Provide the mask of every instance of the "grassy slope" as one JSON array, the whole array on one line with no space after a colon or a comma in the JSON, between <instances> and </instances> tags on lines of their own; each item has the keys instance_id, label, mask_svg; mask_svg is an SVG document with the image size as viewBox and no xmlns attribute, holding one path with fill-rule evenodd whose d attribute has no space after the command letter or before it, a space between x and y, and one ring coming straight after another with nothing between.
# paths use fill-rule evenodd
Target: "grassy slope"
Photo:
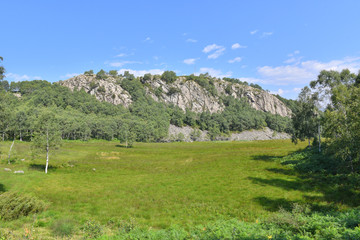
<instances>
[{"instance_id":1,"label":"grassy slope","mask_svg":"<svg viewBox=\"0 0 360 240\"><path fill-rule=\"evenodd\" d=\"M208 222L221 217L251 221L268 215L270 211L276 211L279 205L291 202L304 202L309 199L318 197L322 194L312 189L308 189L298 186L298 176L288 174L289 169L270 159L274 156L283 156L305 146L302 144L294 146L289 140L277 140L275 141L226 142L170 143L136 143L134 148L126 149L113 142L97 141L85 143L77 142L67 142L51 157L49 174L45 175L41 169L44 159L38 157L32 160L29 143L15 142L15 155L17 159L25 158L24 162L18 161L10 166L6 164L6 153L10 142L1 143L2 154L0 177L0 183L7 190L31 193L51 203L49 210L44 215L59 217L71 216L78 222L83 222L87 219L95 219L104 223L111 218L120 219L134 218L141 225L163 228L176 224L187 226ZM16 175L2 170L7 166L14 170L25 170L25 175Z\"/></svg>"}]
</instances>

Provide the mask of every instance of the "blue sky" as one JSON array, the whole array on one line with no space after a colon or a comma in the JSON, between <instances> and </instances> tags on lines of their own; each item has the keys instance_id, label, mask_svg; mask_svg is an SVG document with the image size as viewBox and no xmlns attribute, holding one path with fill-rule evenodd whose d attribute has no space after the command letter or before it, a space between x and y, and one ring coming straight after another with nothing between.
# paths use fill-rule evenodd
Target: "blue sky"
<instances>
[{"instance_id":1,"label":"blue sky","mask_svg":"<svg viewBox=\"0 0 360 240\"><path fill-rule=\"evenodd\" d=\"M4 59L3 64L7 71L7 80L11 81L43 79L53 82L66 79L74 75L92 69L96 72L100 70L130 70L138 76L146 72L159 73L165 70L174 70L179 75L207 72L214 76L238 78L243 81L257 83L264 88L288 98L296 98L299 90L313 80L322 69L340 70L346 67L356 73L360 68L360 21L358 15L360 1L327 1L323 0L301 1L166 1L54 1L13 1L2 1L1 6L0 54Z\"/></svg>"}]
</instances>

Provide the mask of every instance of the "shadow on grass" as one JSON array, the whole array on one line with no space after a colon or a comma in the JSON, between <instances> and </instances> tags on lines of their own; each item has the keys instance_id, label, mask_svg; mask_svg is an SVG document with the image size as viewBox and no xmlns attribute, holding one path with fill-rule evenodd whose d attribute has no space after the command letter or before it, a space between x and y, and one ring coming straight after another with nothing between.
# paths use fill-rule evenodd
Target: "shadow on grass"
<instances>
[{"instance_id":1,"label":"shadow on grass","mask_svg":"<svg viewBox=\"0 0 360 240\"><path fill-rule=\"evenodd\" d=\"M30 164L29 166L29 170L44 171L45 171L45 164ZM48 170L56 170L57 168L57 167L49 165L48 168Z\"/></svg>"},{"instance_id":2,"label":"shadow on grass","mask_svg":"<svg viewBox=\"0 0 360 240\"><path fill-rule=\"evenodd\" d=\"M248 177L253 183L265 186L269 185L272 186L278 187L288 191L294 190L299 191L305 192L312 191L314 187L309 186L309 183L305 181L298 180L294 181L276 178L269 179L265 179L253 177Z\"/></svg>"},{"instance_id":3,"label":"shadow on grass","mask_svg":"<svg viewBox=\"0 0 360 240\"><path fill-rule=\"evenodd\" d=\"M267 168L266 170L270 172L271 172L275 173L289 176L293 176L296 175L296 171L292 169L288 169L276 168Z\"/></svg>"},{"instance_id":4,"label":"shadow on grass","mask_svg":"<svg viewBox=\"0 0 360 240\"><path fill-rule=\"evenodd\" d=\"M293 203L300 203L297 201L291 201L287 200L284 198L273 199L266 197L258 197L253 199L258 203L261 205L268 211L275 212L282 208L286 210L291 211Z\"/></svg>"},{"instance_id":5,"label":"shadow on grass","mask_svg":"<svg viewBox=\"0 0 360 240\"><path fill-rule=\"evenodd\" d=\"M124 148L132 148L132 146L130 146L126 147L126 145L122 145L118 144L119 145L115 145L115 147Z\"/></svg>"},{"instance_id":6,"label":"shadow on grass","mask_svg":"<svg viewBox=\"0 0 360 240\"><path fill-rule=\"evenodd\" d=\"M4 185L0 183L0 193L2 193L6 191L5 186Z\"/></svg>"},{"instance_id":7,"label":"shadow on grass","mask_svg":"<svg viewBox=\"0 0 360 240\"><path fill-rule=\"evenodd\" d=\"M277 177L271 178L248 177L255 184L266 186L271 186L281 188L287 191L299 191L303 193L307 203L315 210L336 210L338 205L344 205L350 207L356 207L360 206L360 174L347 174L336 165L333 161L325 156L308 149L296 152L294 157L285 157L281 160L283 165L293 164L291 169L271 168L266 169L267 171L279 174ZM265 196L253 199L269 211L274 211L278 210L280 206L286 209L294 203L283 198L275 199L270 199ZM273 161L276 157L269 155L254 156L254 160ZM305 194L312 192L320 193L322 196L309 196ZM287 176L295 176L297 177L287 181Z\"/></svg>"},{"instance_id":8,"label":"shadow on grass","mask_svg":"<svg viewBox=\"0 0 360 240\"><path fill-rule=\"evenodd\" d=\"M281 208L291 212L292 209L294 204L307 205L314 211L327 212L332 211L336 211L339 209L335 204L321 205L315 202L313 202L307 203L309 202L294 201L288 200L284 198L279 198L275 199L275 198L262 197L258 197L253 200L261 205L268 211L273 212L279 211Z\"/></svg>"},{"instance_id":9,"label":"shadow on grass","mask_svg":"<svg viewBox=\"0 0 360 240\"><path fill-rule=\"evenodd\" d=\"M252 156L252 160L255 160L268 162L272 162L279 158L278 156L264 155L254 155L256 156Z\"/></svg>"}]
</instances>

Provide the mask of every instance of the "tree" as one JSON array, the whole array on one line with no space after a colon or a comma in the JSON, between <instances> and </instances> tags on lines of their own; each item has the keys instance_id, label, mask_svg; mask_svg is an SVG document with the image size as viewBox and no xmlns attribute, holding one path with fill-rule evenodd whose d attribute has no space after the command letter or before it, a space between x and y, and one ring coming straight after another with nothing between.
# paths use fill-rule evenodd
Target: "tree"
<instances>
[{"instance_id":1,"label":"tree","mask_svg":"<svg viewBox=\"0 0 360 240\"><path fill-rule=\"evenodd\" d=\"M86 71L85 70L84 75L93 75L94 74L93 70L88 70L90 71Z\"/></svg>"},{"instance_id":2,"label":"tree","mask_svg":"<svg viewBox=\"0 0 360 240\"><path fill-rule=\"evenodd\" d=\"M0 80L3 80L4 76L5 78L4 72L5 74L5 69L1 64L0 67ZM0 56L0 61L3 61L3 57Z\"/></svg>"},{"instance_id":3,"label":"tree","mask_svg":"<svg viewBox=\"0 0 360 240\"><path fill-rule=\"evenodd\" d=\"M146 73L143 77L143 82L146 82L151 80L152 79L152 75L150 73Z\"/></svg>"},{"instance_id":4,"label":"tree","mask_svg":"<svg viewBox=\"0 0 360 240\"><path fill-rule=\"evenodd\" d=\"M109 76L110 75L115 78L118 76L118 71L116 70L110 70L109 72Z\"/></svg>"},{"instance_id":5,"label":"tree","mask_svg":"<svg viewBox=\"0 0 360 240\"><path fill-rule=\"evenodd\" d=\"M161 79L165 81L167 83L173 83L176 79L177 77L175 72L173 71L166 71L161 75Z\"/></svg>"},{"instance_id":6,"label":"tree","mask_svg":"<svg viewBox=\"0 0 360 240\"><path fill-rule=\"evenodd\" d=\"M326 101L327 107L324 116L324 134L327 139L328 145L327 152L343 162L343 165L348 168L353 172L360 167L360 99L360 85L359 87L360 71L357 75L352 73L347 69L345 69L340 72L334 71L321 71L316 81L312 81L310 85L320 93L322 94L322 98Z\"/></svg>"},{"instance_id":7,"label":"tree","mask_svg":"<svg viewBox=\"0 0 360 240\"><path fill-rule=\"evenodd\" d=\"M46 156L45 173L48 173L49 159L50 151L58 147L61 141L61 134L59 130L59 124L58 119L55 113L54 109L47 108L40 111L36 125L35 136L33 142L33 148L42 152L46 152Z\"/></svg>"},{"instance_id":8,"label":"tree","mask_svg":"<svg viewBox=\"0 0 360 240\"><path fill-rule=\"evenodd\" d=\"M102 68L96 75L96 78L99 79L106 79L108 76L106 72L106 70L105 72Z\"/></svg>"},{"instance_id":9,"label":"tree","mask_svg":"<svg viewBox=\"0 0 360 240\"><path fill-rule=\"evenodd\" d=\"M299 140L303 141L307 138L310 146L310 140L316 136L317 130L317 116L316 114L318 111L315 104L317 99L316 94L314 96L311 92L310 88L304 87L300 93L298 99L299 104L299 108L293 113L292 117L292 121L294 130L292 136L292 140L295 144Z\"/></svg>"}]
</instances>

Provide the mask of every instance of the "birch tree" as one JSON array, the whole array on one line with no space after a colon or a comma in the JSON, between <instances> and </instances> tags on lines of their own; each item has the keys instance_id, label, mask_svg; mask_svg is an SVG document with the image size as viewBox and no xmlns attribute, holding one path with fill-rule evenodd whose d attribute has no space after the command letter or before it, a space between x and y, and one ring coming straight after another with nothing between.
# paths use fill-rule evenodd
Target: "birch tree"
<instances>
[{"instance_id":1,"label":"birch tree","mask_svg":"<svg viewBox=\"0 0 360 240\"><path fill-rule=\"evenodd\" d=\"M42 109L39 114L37 122L36 121L33 143L33 147L34 149L46 154L45 173L47 173L49 164L50 153L60 145L61 139L61 134L59 130L58 120L53 110L49 109Z\"/></svg>"},{"instance_id":2,"label":"birch tree","mask_svg":"<svg viewBox=\"0 0 360 240\"><path fill-rule=\"evenodd\" d=\"M292 120L294 130L292 136L292 141L296 144L298 140L304 141L306 138L310 147L310 140L315 137L316 137L318 128L318 119L317 115L318 111L315 104L316 100L316 95L313 95L308 87L304 87L300 93L298 99L299 104L299 108L293 113Z\"/></svg>"}]
</instances>

